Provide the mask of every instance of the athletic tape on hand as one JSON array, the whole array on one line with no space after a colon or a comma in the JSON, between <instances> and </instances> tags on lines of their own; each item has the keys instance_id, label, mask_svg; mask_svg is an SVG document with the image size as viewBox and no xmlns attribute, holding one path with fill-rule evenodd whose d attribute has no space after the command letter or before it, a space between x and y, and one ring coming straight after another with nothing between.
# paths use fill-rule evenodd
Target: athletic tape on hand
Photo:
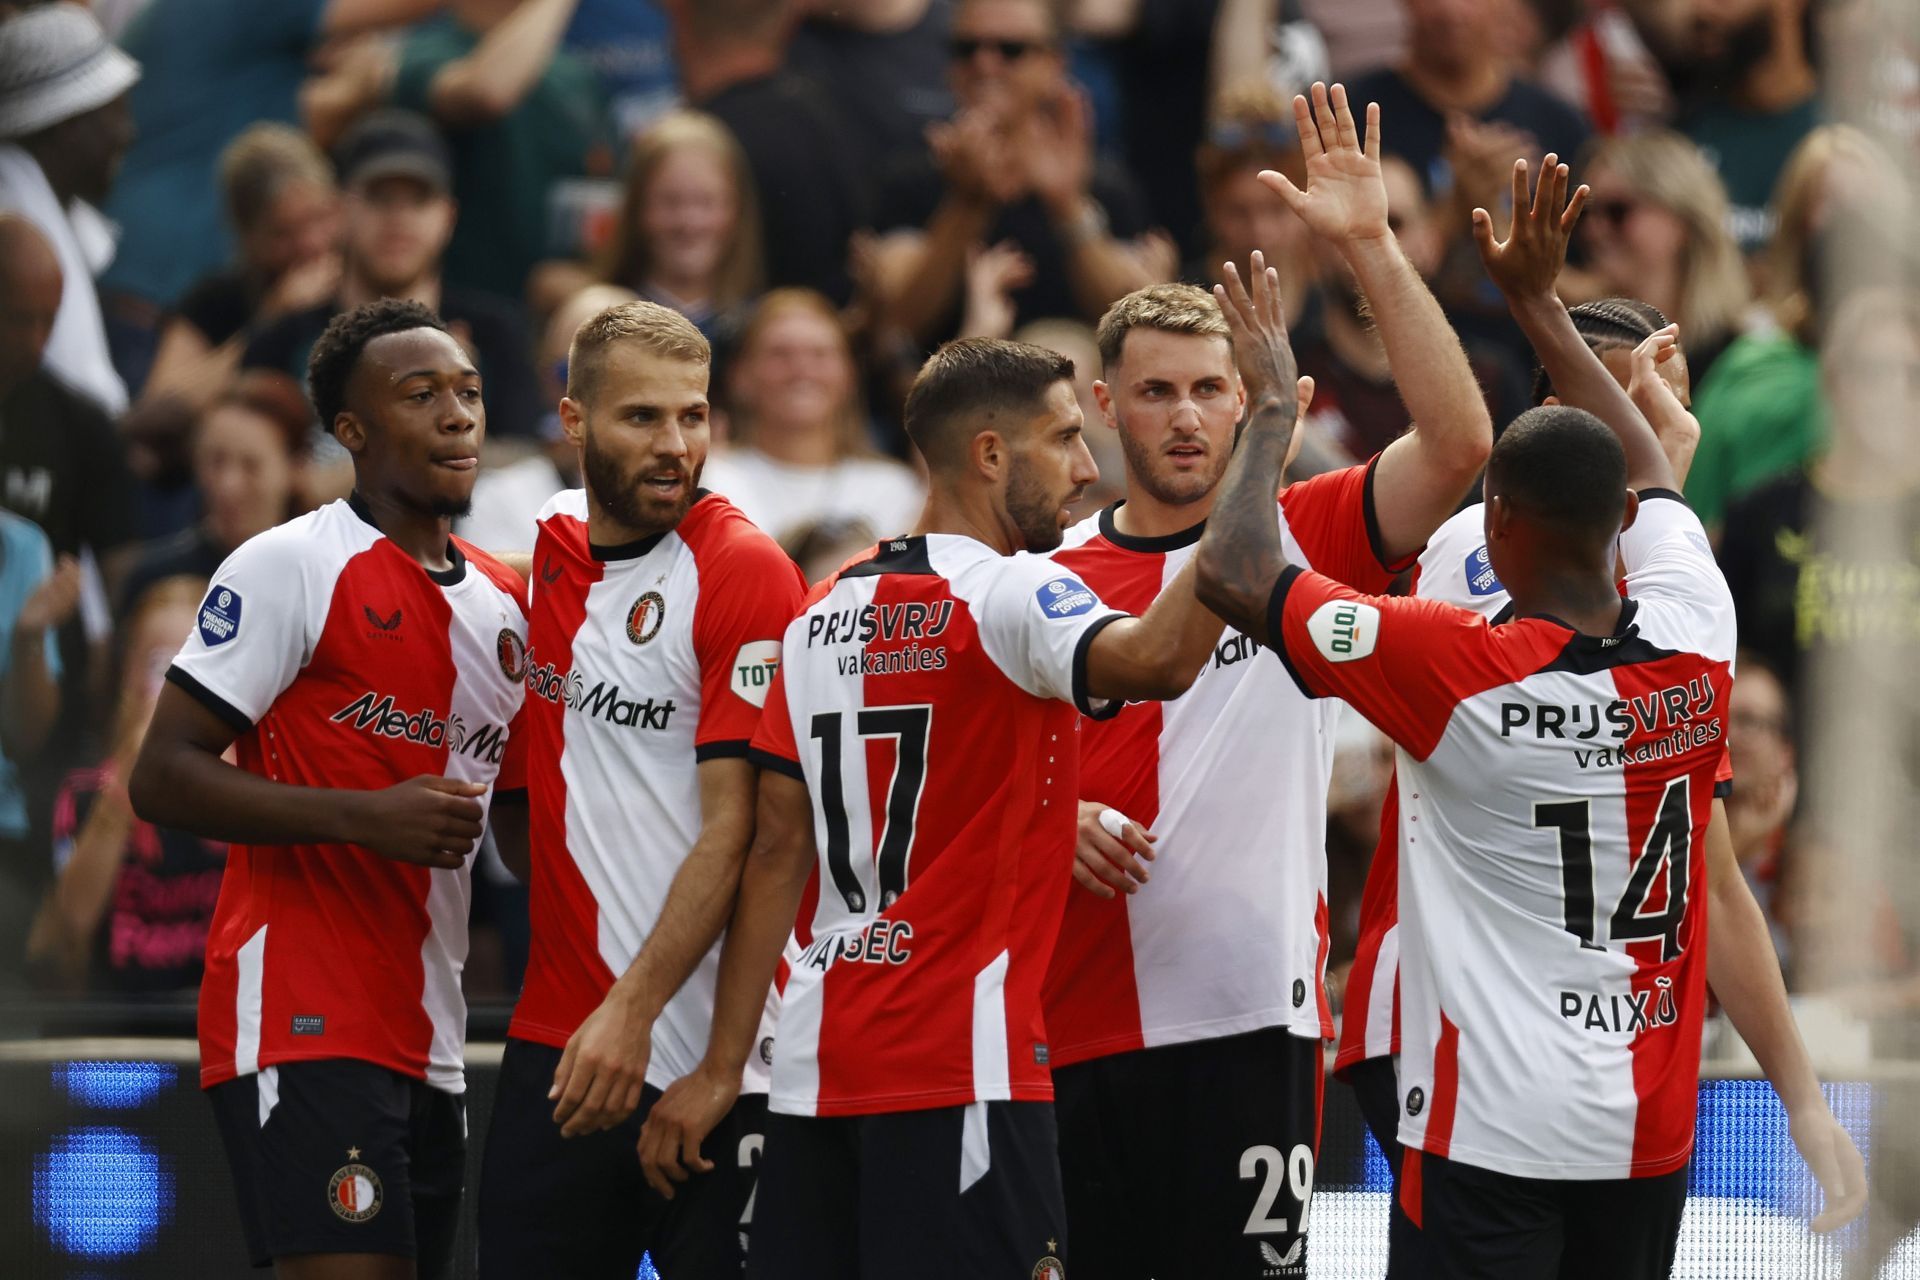
<instances>
[{"instance_id":1,"label":"athletic tape on hand","mask_svg":"<svg viewBox=\"0 0 1920 1280\"><path fill-rule=\"evenodd\" d=\"M1116 840L1123 839L1124 828L1131 820L1114 808L1104 808L1097 819L1101 827Z\"/></svg>"}]
</instances>

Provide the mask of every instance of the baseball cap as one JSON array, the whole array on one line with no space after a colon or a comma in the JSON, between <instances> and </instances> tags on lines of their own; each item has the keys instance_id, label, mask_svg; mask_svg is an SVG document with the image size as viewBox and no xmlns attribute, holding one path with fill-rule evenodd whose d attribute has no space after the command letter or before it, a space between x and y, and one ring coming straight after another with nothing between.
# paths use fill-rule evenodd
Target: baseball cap
<instances>
[{"instance_id":1,"label":"baseball cap","mask_svg":"<svg viewBox=\"0 0 1920 1280\"><path fill-rule=\"evenodd\" d=\"M414 178L442 195L451 189L451 154L444 139L429 119L416 113L394 109L380 109L365 115L351 127L336 148L335 161L342 185L350 188L394 176Z\"/></svg>"},{"instance_id":2,"label":"baseball cap","mask_svg":"<svg viewBox=\"0 0 1920 1280\"><path fill-rule=\"evenodd\" d=\"M53 3L26 10L0 21L0 139L23 138L106 105L121 96L141 78L140 65L110 42L91 12L73 3Z\"/></svg>"}]
</instances>

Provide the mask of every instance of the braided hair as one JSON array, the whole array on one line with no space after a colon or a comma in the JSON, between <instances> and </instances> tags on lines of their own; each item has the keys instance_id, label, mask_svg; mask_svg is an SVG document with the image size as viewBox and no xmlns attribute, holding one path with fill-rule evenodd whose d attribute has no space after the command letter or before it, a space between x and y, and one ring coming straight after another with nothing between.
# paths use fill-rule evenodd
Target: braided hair
<instances>
[{"instance_id":1,"label":"braided hair","mask_svg":"<svg viewBox=\"0 0 1920 1280\"><path fill-rule=\"evenodd\" d=\"M1630 350L1670 323L1665 315L1649 303L1630 298L1608 298L1578 305L1569 309L1569 314L1581 336L1596 354L1611 350ZM1556 393L1544 367L1536 365L1533 376L1532 403L1537 406Z\"/></svg>"}]
</instances>

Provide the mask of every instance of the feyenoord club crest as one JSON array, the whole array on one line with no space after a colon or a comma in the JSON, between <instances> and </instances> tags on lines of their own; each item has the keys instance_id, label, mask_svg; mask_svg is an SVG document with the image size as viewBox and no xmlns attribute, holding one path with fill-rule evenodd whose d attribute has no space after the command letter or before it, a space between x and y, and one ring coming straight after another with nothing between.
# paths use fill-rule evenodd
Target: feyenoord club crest
<instances>
[{"instance_id":1,"label":"feyenoord club crest","mask_svg":"<svg viewBox=\"0 0 1920 1280\"><path fill-rule=\"evenodd\" d=\"M498 634L496 648L500 668L509 680L518 683L525 679L527 667L526 651L524 643L518 634L510 628L502 628Z\"/></svg>"},{"instance_id":2,"label":"feyenoord club crest","mask_svg":"<svg viewBox=\"0 0 1920 1280\"><path fill-rule=\"evenodd\" d=\"M1050 1254L1041 1258L1035 1265L1031 1273L1031 1280L1065 1280L1064 1264L1056 1257Z\"/></svg>"},{"instance_id":3,"label":"feyenoord club crest","mask_svg":"<svg viewBox=\"0 0 1920 1280\"><path fill-rule=\"evenodd\" d=\"M626 632L630 641L637 645L644 645L657 634L664 619L665 603L661 594L655 591L648 591L635 602L627 617Z\"/></svg>"},{"instance_id":4,"label":"feyenoord club crest","mask_svg":"<svg viewBox=\"0 0 1920 1280\"><path fill-rule=\"evenodd\" d=\"M358 1162L359 1148L349 1148L349 1162L334 1173L329 1184L328 1199L333 1212L345 1222L365 1222L378 1215L383 1203L383 1188L379 1176L370 1168Z\"/></svg>"}]
</instances>

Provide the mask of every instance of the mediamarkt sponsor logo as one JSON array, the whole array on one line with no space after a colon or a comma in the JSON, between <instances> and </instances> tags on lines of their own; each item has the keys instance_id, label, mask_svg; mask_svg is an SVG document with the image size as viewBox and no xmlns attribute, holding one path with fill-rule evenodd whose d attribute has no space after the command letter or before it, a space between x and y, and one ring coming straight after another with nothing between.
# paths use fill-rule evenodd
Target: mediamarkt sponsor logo
<instances>
[{"instance_id":1,"label":"mediamarkt sponsor logo","mask_svg":"<svg viewBox=\"0 0 1920 1280\"><path fill-rule=\"evenodd\" d=\"M616 725L666 731L676 706L672 698L639 700L623 697L619 684L601 680L589 688L578 670L562 673L552 662L529 662L525 685L532 695Z\"/></svg>"},{"instance_id":2,"label":"mediamarkt sponsor logo","mask_svg":"<svg viewBox=\"0 0 1920 1280\"><path fill-rule=\"evenodd\" d=\"M441 715L430 709L409 713L396 707L393 695L378 697L371 690L329 717L333 723L348 723L355 730L435 748L444 746L451 752L498 764L504 755L507 733L503 726L488 724L470 729L458 714Z\"/></svg>"}]
</instances>

